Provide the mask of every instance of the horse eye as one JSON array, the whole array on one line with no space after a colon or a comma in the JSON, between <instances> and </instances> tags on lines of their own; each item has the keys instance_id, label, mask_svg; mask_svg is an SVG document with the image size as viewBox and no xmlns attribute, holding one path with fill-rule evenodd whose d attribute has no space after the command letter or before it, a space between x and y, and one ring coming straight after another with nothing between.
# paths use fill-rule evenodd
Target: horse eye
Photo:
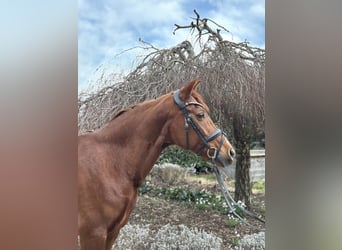
<instances>
[{"instance_id":1,"label":"horse eye","mask_svg":"<svg viewBox=\"0 0 342 250\"><path fill-rule=\"evenodd\" d=\"M200 114L196 114L196 117L200 120L204 119L205 115L204 113L198 113Z\"/></svg>"}]
</instances>

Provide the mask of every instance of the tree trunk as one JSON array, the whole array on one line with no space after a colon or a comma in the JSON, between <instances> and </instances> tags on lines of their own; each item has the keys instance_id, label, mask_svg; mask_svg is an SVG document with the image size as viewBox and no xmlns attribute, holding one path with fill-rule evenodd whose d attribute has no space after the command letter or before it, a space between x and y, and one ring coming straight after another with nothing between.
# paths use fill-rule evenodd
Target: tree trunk
<instances>
[{"instance_id":1,"label":"tree trunk","mask_svg":"<svg viewBox=\"0 0 342 250\"><path fill-rule=\"evenodd\" d=\"M236 143L235 147L237 154L236 159L235 182L235 200L244 202L244 203L249 209L251 205L251 191L250 174L249 172L251 163L250 160L250 147L252 139L253 132L253 128L252 123L248 117L244 116L239 113L235 113L233 123L234 135Z\"/></svg>"},{"instance_id":2,"label":"tree trunk","mask_svg":"<svg viewBox=\"0 0 342 250\"><path fill-rule=\"evenodd\" d=\"M251 189L250 176L249 172L251 163L250 162L250 145L248 142L242 141L244 142L237 142L236 149L237 149L237 153L235 177L235 200L244 202L247 207L250 208L251 203L250 199L251 195Z\"/></svg>"}]
</instances>

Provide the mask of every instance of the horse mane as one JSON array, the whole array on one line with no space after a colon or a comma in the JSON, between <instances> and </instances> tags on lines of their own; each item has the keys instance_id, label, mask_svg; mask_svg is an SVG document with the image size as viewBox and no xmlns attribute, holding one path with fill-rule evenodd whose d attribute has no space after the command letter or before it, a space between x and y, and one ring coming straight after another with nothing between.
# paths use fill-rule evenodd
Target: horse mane
<instances>
[{"instance_id":1,"label":"horse mane","mask_svg":"<svg viewBox=\"0 0 342 250\"><path fill-rule=\"evenodd\" d=\"M126 113L131 110L137 107L138 106L144 106L142 105L150 104L156 100L157 99L150 99L152 100L147 100L141 103L135 104L125 109L123 109L117 112L110 120L111 121L115 120L117 118L125 113ZM198 102L202 104L205 108L205 109L209 114L209 108L205 102L203 98L197 91L193 91L192 93L192 97Z\"/></svg>"},{"instance_id":2,"label":"horse mane","mask_svg":"<svg viewBox=\"0 0 342 250\"><path fill-rule=\"evenodd\" d=\"M126 113L131 110L136 109L134 108L139 107L146 106L146 104L151 104L156 100L154 99L150 99L152 100L147 100L141 103L138 103L131 106L125 109L123 109L118 112L114 115L110 121L114 120L125 113Z\"/></svg>"},{"instance_id":3,"label":"horse mane","mask_svg":"<svg viewBox=\"0 0 342 250\"><path fill-rule=\"evenodd\" d=\"M117 112L110 120L110 121L114 120L118 117L132 109L133 109L137 106L136 105L132 105L134 106L131 106L125 109L123 109Z\"/></svg>"}]
</instances>

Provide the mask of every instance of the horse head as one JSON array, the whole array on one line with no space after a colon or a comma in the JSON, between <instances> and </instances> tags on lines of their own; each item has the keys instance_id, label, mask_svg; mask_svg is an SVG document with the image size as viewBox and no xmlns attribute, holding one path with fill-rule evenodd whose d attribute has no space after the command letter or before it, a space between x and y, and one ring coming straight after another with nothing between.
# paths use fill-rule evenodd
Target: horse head
<instances>
[{"instance_id":1,"label":"horse head","mask_svg":"<svg viewBox=\"0 0 342 250\"><path fill-rule=\"evenodd\" d=\"M173 99L175 107L174 111L173 120L170 129L171 139L173 143L186 149L188 149L208 160L214 161L223 167L230 165L232 163L235 156L235 152L231 144L220 129L216 127L209 115L209 109L202 97L196 90L200 82L197 78L185 85L180 89L173 92Z\"/></svg>"}]
</instances>

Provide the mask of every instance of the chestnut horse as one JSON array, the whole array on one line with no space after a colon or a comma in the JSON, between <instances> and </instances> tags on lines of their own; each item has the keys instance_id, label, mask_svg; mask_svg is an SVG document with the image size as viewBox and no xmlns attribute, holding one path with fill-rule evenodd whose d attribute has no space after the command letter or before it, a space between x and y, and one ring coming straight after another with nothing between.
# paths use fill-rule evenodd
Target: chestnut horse
<instances>
[{"instance_id":1,"label":"chestnut horse","mask_svg":"<svg viewBox=\"0 0 342 250\"><path fill-rule=\"evenodd\" d=\"M206 159L214 160L222 167L231 164L235 153L233 148L220 129L217 129L208 114L209 110L203 99L196 90L200 80L196 79L186 84L179 90L162 96L154 100L146 101L131 108L120 112L102 128L96 131L79 135L78 142L78 224L80 240L82 250L110 250L121 229L127 222L136 202L138 189L158 158L163 149L169 145L174 144L197 153Z\"/></svg>"}]
</instances>

